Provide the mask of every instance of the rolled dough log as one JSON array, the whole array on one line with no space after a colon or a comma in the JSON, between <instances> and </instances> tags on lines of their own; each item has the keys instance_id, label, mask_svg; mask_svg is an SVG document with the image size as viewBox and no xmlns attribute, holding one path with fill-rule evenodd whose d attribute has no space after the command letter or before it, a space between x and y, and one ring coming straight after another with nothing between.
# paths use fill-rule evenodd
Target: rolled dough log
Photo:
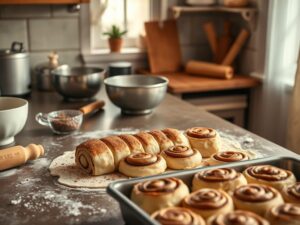
<instances>
[{"instance_id":1,"label":"rolled dough log","mask_svg":"<svg viewBox=\"0 0 300 225\"><path fill-rule=\"evenodd\" d=\"M64 154L59 156L52 161L49 167L50 173L53 176L58 176L58 183L69 187L82 188L105 188L112 182L118 180L125 179L129 178L119 173L114 173L98 176L92 176L86 173L76 166L75 161L75 151L66 151Z\"/></svg>"}]
</instances>

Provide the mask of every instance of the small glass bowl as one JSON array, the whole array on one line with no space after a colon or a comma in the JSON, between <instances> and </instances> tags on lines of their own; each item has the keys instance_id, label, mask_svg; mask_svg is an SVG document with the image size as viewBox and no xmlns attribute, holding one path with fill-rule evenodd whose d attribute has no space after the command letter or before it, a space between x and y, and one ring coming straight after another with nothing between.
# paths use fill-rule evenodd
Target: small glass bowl
<instances>
[{"instance_id":1,"label":"small glass bowl","mask_svg":"<svg viewBox=\"0 0 300 225\"><path fill-rule=\"evenodd\" d=\"M54 111L47 114L48 113L38 113L35 118L38 123L42 125L50 127L53 132L57 134L67 134L71 133L80 129L83 119L83 114L81 111L77 110L61 110L57 111Z\"/></svg>"}]
</instances>

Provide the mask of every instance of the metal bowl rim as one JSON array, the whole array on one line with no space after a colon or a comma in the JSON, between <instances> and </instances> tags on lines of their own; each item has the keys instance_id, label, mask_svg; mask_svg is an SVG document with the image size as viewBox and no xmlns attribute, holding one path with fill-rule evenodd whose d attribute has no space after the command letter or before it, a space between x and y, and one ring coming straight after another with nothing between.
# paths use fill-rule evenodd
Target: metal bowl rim
<instances>
[{"instance_id":1,"label":"metal bowl rim","mask_svg":"<svg viewBox=\"0 0 300 225\"><path fill-rule=\"evenodd\" d=\"M167 86L169 82L169 81L166 77L162 76L152 76L152 77L161 79L162 81L161 83L149 85L141 85L123 86L117 85L109 83L108 84L108 80L113 79L115 79L119 77L125 78L126 77L138 77L136 76L143 77L148 77L152 75L117 75L119 76L114 76L103 79L105 80L103 81L106 86L121 88L127 88L125 89L134 88L153 88Z\"/></svg>"},{"instance_id":2,"label":"metal bowl rim","mask_svg":"<svg viewBox=\"0 0 300 225\"><path fill-rule=\"evenodd\" d=\"M105 69L98 67L87 67L85 66L81 67L79 66L73 67L67 66L71 68L69 69L85 69L85 68L94 70L96 70L91 73L87 73L74 75L75 74L69 74L65 75L57 73L57 72L61 67L66 66L68 65L62 65L60 66L55 69L51 71L51 74L58 77L67 77L65 78L74 77L78 77L89 76L97 74L103 74L107 71Z\"/></svg>"}]
</instances>

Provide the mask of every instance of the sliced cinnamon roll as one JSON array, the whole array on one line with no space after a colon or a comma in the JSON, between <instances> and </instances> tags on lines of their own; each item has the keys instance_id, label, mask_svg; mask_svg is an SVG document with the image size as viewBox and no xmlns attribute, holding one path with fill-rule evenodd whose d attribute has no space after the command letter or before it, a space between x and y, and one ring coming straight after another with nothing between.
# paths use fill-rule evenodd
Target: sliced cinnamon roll
<instances>
[{"instance_id":1,"label":"sliced cinnamon roll","mask_svg":"<svg viewBox=\"0 0 300 225\"><path fill-rule=\"evenodd\" d=\"M268 219L271 225L299 225L300 223L300 204L285 203L285 204L278 205L271 208L266 214L266 219Z\"/></svg>"},{"instance_id":2,"label":"sliced cinnamon roll","mask_svg":"<svg viewBox=\"0 0 300 225\"><path fill-rule=\"evenodd\" d=\"M167 166L167 165L163 157L159 155L155 155L148 153L134 153L121 160L121 161L119 165L119 171L123 174L130 177L138 177L154 175L162 173L166 170Z\"/></svg>"},{"instance_id":3,"label":"sliced cinnamon roll","mask_svg":"<svg viewBox=\"0 0 300 225\"><path fill-rule=\"evenodd\" d=\"M189 208L190 209L197 214L202 216L205 219L213 215L216 215L222 213L227 213L233 211L234 208L232 200L230 196L225 192L221 190L217 190L209 188L203 188L196 191L185 197L182 203L183 207Z\"/></svg>"},{"instance_id":4,"label":"sliced cinnamon roll","mask_svg":"<svg viewBox=\"0 0 300 225\"><path fill-rule=\"evenodd\" d=\"M233 197L234 203L237 209L246 210L251 211L258 214L262 216L264 216L268 209L272 207L272 206L276 206L282 204L283 200L281 195L275 188L268 186L260 184L247 184L249 185L244 185L237 188L234 192Z\"/></svg>"},{"instance_id":5,"label":"sliced cinnamon roll","mask_svg":"<svg viewBox=\"0 0 300 225\"><path fill-rule=\"evenodd\" d=\"M220 151L220 138L216 130L212 129L213 128L199 127L192 127L194 128L187 129L185 133L188 138L192 148L199 151L203 157L210 157L211 155Z\"/></svg>"},{"instance_id":6,"label":"sliced cinnamon roll","mask_svg":"<svg viewBox=\"0 0 300 225\"><path fill-rule=\"evenodd\" d=\"M300 204L300 182L284 187L281 193L285 201L289 203L296 203Z\"/></svg>"},{"instance_id":7,"label":"sliced cinnamon roll","mask_svg":"<svg viewBox=\"0 0 300 225\"><path fill-rule=\"evenodd\" d=\"M207 225L271 225L269 222L260 216L250 211L237 210L235 211L224 214L220 214L215 216L210 217L207 222Z\"/></svg>"},{"instance_id":8,"label":"sliced cinnamon roll","mask_svg":"<svg viewBox=\"0 0 300 225\"><path fill-rule=\"evenodd\" d=\"M160 209L172 206L178 206L181 202L184 197L190 193L187 186L184 182L179 179L175 178L162 178L160 179L146 181L136 184L133 189L131 195L131 200L137 204L140 207L150 214Z\"/></svg>"},{"instance_id":9,"label":"sliced cinnamon roll","mask_svg":"<svg viewBox=\"0 0 300 225\"><path fill-rule=\"evenodd\" d=\"M174 145L181 145L190 147L190 145L189 141L185 135L183 133L176 129L172 128L167 128L162 130L162 132L172 141Z\"/></svg>"},{"instance_id":10,"label":"sliced cinnamon roll","mask_svg":"<svg viewBox=\"0 0 300 225\"><path fill-rule=\"evenodd\" d=\"M235 170L231 168L218 168L216 169L210 169L198 172L199 173L195 174L192 182L192 191L195 191L202 188L208 188L219 189L223 190L228 193L232 193L233 192L235 188L239 187L239 186L247 184L247 181L243 175Z\"/></svg>"},{"instance_id":11,"label":"sliced cinnamon roll","mask_svg":"<svg viewBox=\"0 0 300 225\"><path fill-rule=\"evenodd\" d=\"M161 152L173 146L174 146L174 144L162 131L158 130L153 130L149 132L148 133L153 136L159 145L160 149L160 153Z\"/></svg>"},{"instance_id":12,"label":"sliced cinnamon roll","mask_svg":"<svg viewBox=\"0 0 300 225\"><path fill-rule=\"evenodd\" d=\"M131 153L134 153L145 152L143 146L139 140L135 137L132 135L128 134L125 134L117 136L119 137L126 143L129 148Z\"/></svg>"},{"instance_id":13,"label":"sliced cinnamon roll","mask_svg":"<svg viewBox=\"0 0 300 225\"><path fill-rule=\"evenodd\" d=\"M177 145L169 148L161 153L162 157L166 160L167 164L168 167L172 169L189 169L197 167L201 165L202 161L202 157L200 153L196 150L191 149L190 147L186 146Z\"/></svg>"},{"instance_id":14,"label":"sliced cinnamon roll","mask_svg":"<svg viewBox=\"0 0 300 225\"><path fill-rule=\"evenodd\" d=\"M134 135L141 143L146 153L156 154L160 153L160 148L157 142L153 136L145 132L141 132Z\"/></svg>"},{"instance_id":15,"label":"sliced cinnamon roll","mask_svg":"<svg viewBox=\"0 0 300 225\"><path fill-rule=\"evenodd\" d=\"M182 207L171 207L163 209L162 209L152 214L151 217L157 221L162 225L204 225L206 224L202 217L194 213L190 210Z\"/></svg>"},{"instance_id":16,"label":"sliced cinnamon roll","mask_svg":"<svg viewBox=\"0 0 300 225\"><path fill-rule=\"evenodd\" d=\"M81 143L79 146L77 146L75 153L75 162L77 166L87 173L93 175L100 175L110 173L114 171L115 169L114 158L112 153L105 143L99 140L93 139Z\"/></svg>"},{"instance_id":17,"label":"sliced cinnamon roll","mask_svg":"<svg viewBox=\"0 0 300 225\"><path fill-rule=\"evenodd\" d=\"M274 166L268 165L258 165L256 166L252 166L246 169L243 173L247 179L248 183L258 183L272 186L273 187L280 191L286 186L288 186L292 185L296 183L296 179L294 175L291 171L285 170Z\"/></svg>"},{"instance_id":18,"label":"sliced cinnamon roll","mask_svg":"<svg viewBox=\"0 0 300 225\"><path fill-rule=\"evenodd\" d=\"M224 152L219 152L212 155L208 161L208 164L211 165L217 165L227 163L243 161L248 160L250 159L249 155L245 152L239 151L222 151Z\"/></svg>"},{"instance_id":19,"label":"sliced cinnamon roll","mask_svg":"<svg viewBox=\"0 0 300 225\"><path fill-rule=\"evenodd\" d=\"M119 164L121 160L130 154L130 150L126 143L119 137L117 136L110 136L100 139L102 141L106 144L111 151L114 157L115 168L117 169Z\"/></svg>"}]
</instances>

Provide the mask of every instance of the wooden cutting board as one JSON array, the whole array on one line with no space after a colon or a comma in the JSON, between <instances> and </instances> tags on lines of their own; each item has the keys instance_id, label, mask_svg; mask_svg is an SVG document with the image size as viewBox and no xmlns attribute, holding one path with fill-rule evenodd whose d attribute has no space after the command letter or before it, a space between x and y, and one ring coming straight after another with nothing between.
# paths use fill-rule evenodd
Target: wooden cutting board
<instances>
[{"instance_id":1,"label":"wooden cutting board","mask_svg":"<svg viewBox=\"0 0 300 225\"><path fill-rule=\"evenodd\" d=\"M155 74L159 73L168 72L176 72L180 70L182 66L181 57L181 53L179 39L178 34L177 25L175 20L167 20L165 21L156 21L146 22L145 24L146 38L147 42L148 56L150 68L150 72Z\"/></svg>"}]
</instances>

